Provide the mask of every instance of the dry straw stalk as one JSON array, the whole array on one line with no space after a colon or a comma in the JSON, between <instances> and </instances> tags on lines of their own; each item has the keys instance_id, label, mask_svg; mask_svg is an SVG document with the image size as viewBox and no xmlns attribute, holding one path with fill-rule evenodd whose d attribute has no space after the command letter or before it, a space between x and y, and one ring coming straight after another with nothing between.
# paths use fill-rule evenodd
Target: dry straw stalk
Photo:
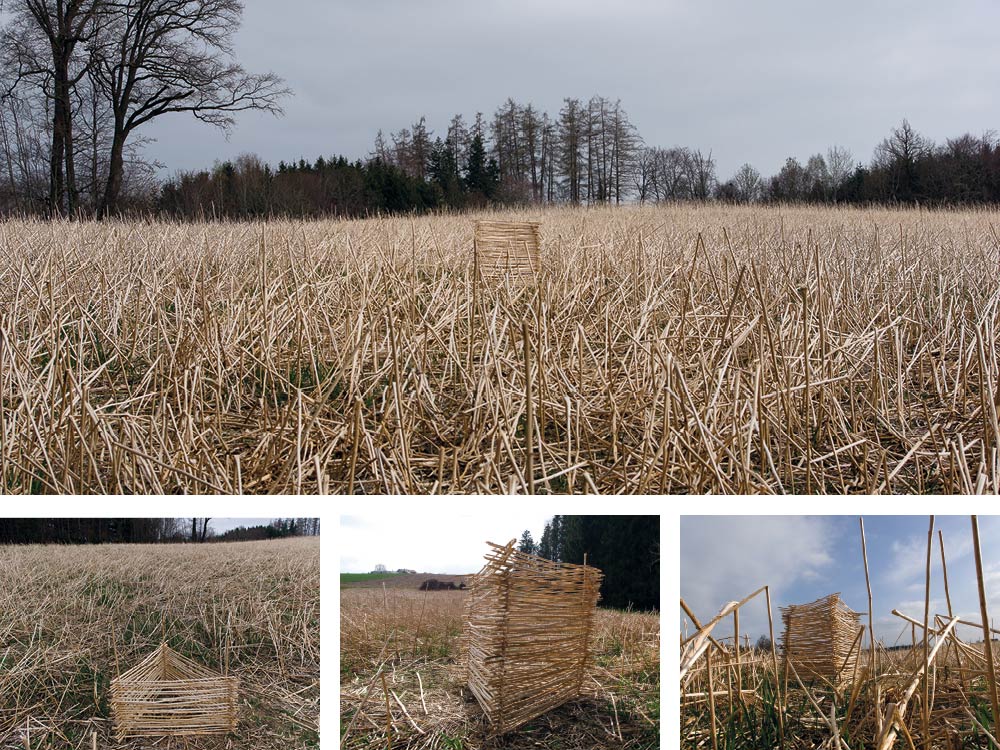
<instances>
[{"instance_id":1,"label":"dry straw stalk","mask_svg":"<svg viewBox=\"0 0 1000 750\"><path fill-rule=\"evenodd\" d=\"M180 655L163 643L159 648L134 667L113 680L111 684L111 706L114 716L116 733L120 742L127 737L225 734L236 730L238 678L220 675Z\"/></svg>"},{"instance_id":2,"label":"dry straw stalk","mask_svg":"<svg viewBox=\"0 0 1000 750\"><path fill-rule=\"evenodd\" d=\"M593 620L603 574L591 566L558 563L516 551L514 539L504 547L491 543L486 565L473 580L466 608L464 635L468 658L468 685L485 712L495 734L504 734L580 695L584 678L591 667Z\"/></svg>"}]
</instances>

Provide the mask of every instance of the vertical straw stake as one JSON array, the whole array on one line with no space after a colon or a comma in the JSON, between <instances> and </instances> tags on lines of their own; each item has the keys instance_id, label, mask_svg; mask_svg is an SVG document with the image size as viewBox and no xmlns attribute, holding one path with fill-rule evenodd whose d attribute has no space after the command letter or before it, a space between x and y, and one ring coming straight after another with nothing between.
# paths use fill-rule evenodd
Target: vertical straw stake
<instances>
[{"instance_id":1,"label":"vertical straw stake","mask_svg":"<svg viewBox=\"0 0 1000 750\"><path fill-rule=\"evenodd\" d=\"M479 258L478 237L474 236L473 241L473 269L472 292L472 303L470 313L470 324L468 345L467 349L468 355L467 369L472 373L473 349L475 337L477 311L478 307L478 291L480 271L479 266Z\"/></svg>"},{"instance_id":2,"label":"vertical straw stake","mask_svg":"<svg viewBox=\"0 0 1000 750\"><path fill-rule=\"evenodd\" d=\"M389 696L384 672L381 675L381 679L386 705L387 712L386 723L387 738L388 750L392 750L391 732L392 728L392 724L391 709L389 701Z\"/></svg>"},{"instance_id":3,"label":"vertical straw stake","mask_svg":"<svg viewBox=\"0 0 1000 750\"><path fill-rule=\"evenodd\" d=\"M977 516L971 516L978 591L979 595L984 643L984 648L987 664L987 678L990 691L991 704L994 722L994 733L1000 725L1000 703L997 691L994 660L988 616L987 603L983 575L981 549Z\"/></svg>"},{"instance_id":4,"label":"vertical straw stake","mask_svg":"<svg viewBox=\"0 0 1000 750\"><path fill-rule=\"evenodd\" d=\"M534 418L533 387L531 369L530 343L528 321L524 318L522 325L523 348L525 371L526 395L526 471L527 494L534 495L534 459L533 455L534 443Z\"/></svg>"},{"instance_id":5,"label":"vertical straw stake","mask_svg":"<svg viewBox=\"0 0 1000 750\"><path fill-rule=\"evenodd\" d=\"M714 697L714 684L712 670L711 649L708 649L705 653L708 678L708 691L712 746L713 750L718 750L715 704Z\"/></svg>"},{"instance_id":6,"label":"vertical straw stake","mask_svg":"<svg viewBox=\"0 0 1000 750\"><path fill-rule=\"evenodd\" d=\"M945 554L942 531L938 529L938 534L944 584L945 593L949 619L954 618L950 597ZM964 674L961 663L961 654L959 649L955 648L954 651L958 668L959 681L964 681ZM950 640L947 647L951 650L952 644Z\"/></svg>"},{"instance_id":7,"label":"vertical straw stake","mask_svg":"<svg viewBox=\"0 0 1000 750\"><path fill-rule=\"evenodd\" d=\"M859 517L863 561L865 574L868 600L869 638L869 646L870 650L869 661L871 676L874 682L875 692L875 706L881 706L880 689L878 681L877 653L874 635L872 594L866 550L866 541L863 521L863 517ZM882 718L880 710L875 712L877 735L882 735Z\"/></svg>"},{"instance_id":8,"label":"vertical straw stake","mask_svg":"<svg viewBox=\"0 0 1000 750\"><path fill-rule=\"evenodd\" d=\"M739 619L739 609L734 609L734 634L735 656L736 666L737 688L737 696L741 696L742 686L742 670L739 638L740 640Z\"/></svg>"},{"instance_id":9,"label":"vertical straw stake","mask_svg":"<svg viewBox=\"0 0 1000 750\"><path fill-rule=\"evenodd\" d=\"M355 480L361 429L361 420L362 402L361 398L356 396L354 403L354 407L352 431L353 435L349 468L348 485L348 495L354 495Z\"/></svg>"},{"instance_id":10,"label":"vertical straw stake","mask_svg":"<svg viewBox=\"0 0 1000 750\"><path fill-rule=\"evenodd\" d=\"M765 586L765 596L768 614L769 630L769 636L771 644L771 651L774 668L776 700L778 707L778 718L779 740L781 747L784 747L783 723L784 705L782 698L781 681L779 675L779 669L774 636L772 611L769 593L769 586Z\"/></svg>"},{"instance_id":11,"label":"vertical straw stake","mask_svg":"<svg viewBox=\"0 0 1000 750\"><path fill-rule=\"evenodd\" d=\"M923 676L923 692L922 711L924 743L925 750L931 750L930 725L930 688L928 675L929 669L928 646L929 630L928 632L929 610L930 578L934 525L934 516L931 514L929 524L926 563L924 625L923 638L923 661L926 666Z\"/></svg>"}]
</instances>

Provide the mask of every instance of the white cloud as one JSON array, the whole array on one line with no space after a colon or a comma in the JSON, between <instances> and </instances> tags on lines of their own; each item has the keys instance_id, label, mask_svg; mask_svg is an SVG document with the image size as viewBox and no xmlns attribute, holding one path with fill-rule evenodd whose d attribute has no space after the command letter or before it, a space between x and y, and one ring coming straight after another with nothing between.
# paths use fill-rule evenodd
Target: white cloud
<instances>
[{"instance_id":1,"label":"white cloud","mask_svg":"<svg viewBox=\"0 0 1000 750\"><path fill-rule=\"evenodd\" d=\"M876 632L887 644L908 642L911 636L911 625L887 613L896 609L917 620L923 619L927 550L927 533L922 531L895 538L891 543L888 563L881 566L883 570L872 570L876 611L885 615L876 618ZM935 520L935 530L931 555L931 616L948 614L948 604L945 593L938 529L943 532L947 562L948 588L953 612L963 619L977 623L981 620L969 517L939 516ZM984 564L984 576L989 612L1000 611L1000 519L993 517L980 517L981 546ZM981 631L961 625L958 631L962 639L981 640ZM927 523L926 517L921 517L921 524Z\"/></svg>"},{"instance_id":2,"label":"white cloud","mask_svg":"<svg viewBox=\"0 0 1000 750\"><path fill-rule=\"evenodd\" d=\"M682 519L681 593L699 618L710 619L727 601L740 599L762 585L770 584L776 633L781 629L778 607L790 603L800 603L837 591L843 592L847 603L857 610L867 610L856 523L840 524L837 517L816 518L800 517L691 517ZM923 621L927 551L927 516L866 518L867 549L873 592L873 617L877 637L888 645L910 643L912 628L908 622L891 614L893 608L918 621ZM930 615L948 615L937 530L944 532L951 610L963 619L978 624L981 619L969 517L937 516L933 541ZM1000 517L983 517L979 521L988 609L993 627L1000 625ZM741 629L757 634L767 632L767 615L762 599L749 605L741 613ZM958 631L963 640L981 641L981 629L961 625ZM721 636L731 635L731 619L718 627Z\"/></svg>"},{"instance_id":3,"label":"white cloud","mask_svg":"<svg viewBox=\"0 0 1000 750\"><path fill-rule=\"evenodd\" d=\"M681 595L702 622L712 618L727 602L740 599L766 584L770 587L776 634L780 629L779 605L782 590L801 580L820 582L827 578L834 559L832 546L836 535L830 518L794 516L710 517L681 517ZM767 633L767 613L762 595L760 601L749 604L741 612L741 630L753 633ZM719 624L720 634L730 634L732 628L727 624Z\"/></svg>"}]
</instances>

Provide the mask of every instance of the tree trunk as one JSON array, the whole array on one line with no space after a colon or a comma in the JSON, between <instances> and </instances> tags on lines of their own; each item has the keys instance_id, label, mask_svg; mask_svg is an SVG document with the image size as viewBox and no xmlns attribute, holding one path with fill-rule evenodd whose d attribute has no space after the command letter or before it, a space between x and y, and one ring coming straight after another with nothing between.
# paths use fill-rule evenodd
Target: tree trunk
<instances>
[{"instance_id":1,"label":"tree trunk","mask_svg":"<svg viewBox=\"0 0 1000 750\"><path fill-rule=\"evenodd\" d=\"M116 122L109 158L109 170L104 193L98 213L103 217L109 217L118 211L118 204L123 181L123 172L124 166L123 151L126 135L122 126Z\"/></svg>"},{"instance_id":2,"label":"tree trunk","mask_svg":"<svg viewBox=\"0 0 1000 750\"><path fill-rule=\"evenodd\" d=\"M99 145L98 134L98 94L92 83L91 90L92 131L91 136L91 167L90 186L88 190L89 209L93 212L97 210L99 185L98 178Z\"/></svg>"},{"instance_id":3,"label":"tree trunk","mask_svg":"<svg viewBox=\"0 0 1000 750\"><path fill-rule=\"evenodd\" d=\"M65 105L69 98L63 94L67 84L57 69L56 79L54 85L54 103L52 137L50 157L49 205L50 213L55 216L61 215L62 211L63 197L65 191L63 170L65 154Z\"/></svg>"},{"instance_id":4,"label":"tree trunk","mask_svg":"<svg viewBox=\"0 0 1000 750\"><path fill-rule=\"evenodd\" d=\"M78 204L78 193L76 183L72 122L72 115L70 107L69 90L67 85L66 92L66 101L64 119L65 174L67 203L67 213L71 218L75 212Z\"/></svg>"},{"instance_id":5,"label":"tree trunk","mask_svg":"<svg viewBox=\"0 0 1000 750\"><path fill-rule=\"evenodd\" d=\"M0 137L2 137L2 141L9 182L9 188L10 194L14 202L14 207L19 211L21 206L20 201L20 192L17 188L13 168L14 167L11 147L5 120L2 109L0 109Z\"/></svg>"}]
</instances>

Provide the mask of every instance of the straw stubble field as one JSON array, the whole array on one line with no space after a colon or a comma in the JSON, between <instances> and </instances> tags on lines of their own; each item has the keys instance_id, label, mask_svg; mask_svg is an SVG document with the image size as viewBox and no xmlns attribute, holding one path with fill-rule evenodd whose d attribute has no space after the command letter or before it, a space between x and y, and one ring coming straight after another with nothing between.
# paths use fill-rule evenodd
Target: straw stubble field
<instances>
[{"instance_id":1,"label":"straw stubble field","mask_svg":"<svg viewBox=\"0 0 1000 750\"><path fill-rule=\"evenodd\" d=\"M845 684L835 686L831 680L811 678L786 667L783 657L775 664L770 653L744 643L738 660L732 638L720 638L711 658L701 660L681 684L680 746L685 749L754 750L765 748L852 750L927 747L946 750L992 748L993 720L985 670L985 650L982 642L960 641L947 626L950 620L940 616L933 624L935 638L929 691L933 703L925 726L922 699L924 654L921 627L914 646L891 649L879 648L875 667L868 647L858 652L858 667L845 676Z\"/></svg>"},{"instance_id":2,"label":"straw stubble field","mask_svg":"<svg viewBox=\"0 0 1000 750\"><path fill-rule=\"evenodd\" d=\"M113 729L110 688L112 679L155 652L164 638L177 653L218 674L226 671L239 679L236 732L223 737L173 739L172 747L205 748L303 749L319 747L319 538L195 545L0 546L0 747L90 749L94 731L100 748L137 749L166 741L140 738L117 743Z\"/></svg>"},{"instance_id":3,"label":"straw stubble field","mask_svg":"<svg viewBox=\"0 0 1000 750\"><path fill-rule=\"evenodd\" d=\"M999 490L996 325L1000 260L994 213L708 206L547 211L487 217L542 219L541 267L535 283L475 278L472 250L474 215L260 224L72 223L6 222L0 226L0 479L6 492L668 492L966 492Z\"/></svg>"},{"instance_id":4,"label":"straw stubble field","mask_svg":"<svg viewBox=\"0 0 1000 750\"><path fill-rule=\"evenodd\" d=\"M461 640L467 591L422 592L413 588L364 586L341 589L341 747L347 750L387 747L390 736L393 750L568 750L573 747L594 750L653 750L660 747L659 711L660 707L659 614L597 609L594 621L595 664L582 682L581 697L560 706L500 737L492 736L486 717L468 687Z\"/></svg>"}]
</instances>

